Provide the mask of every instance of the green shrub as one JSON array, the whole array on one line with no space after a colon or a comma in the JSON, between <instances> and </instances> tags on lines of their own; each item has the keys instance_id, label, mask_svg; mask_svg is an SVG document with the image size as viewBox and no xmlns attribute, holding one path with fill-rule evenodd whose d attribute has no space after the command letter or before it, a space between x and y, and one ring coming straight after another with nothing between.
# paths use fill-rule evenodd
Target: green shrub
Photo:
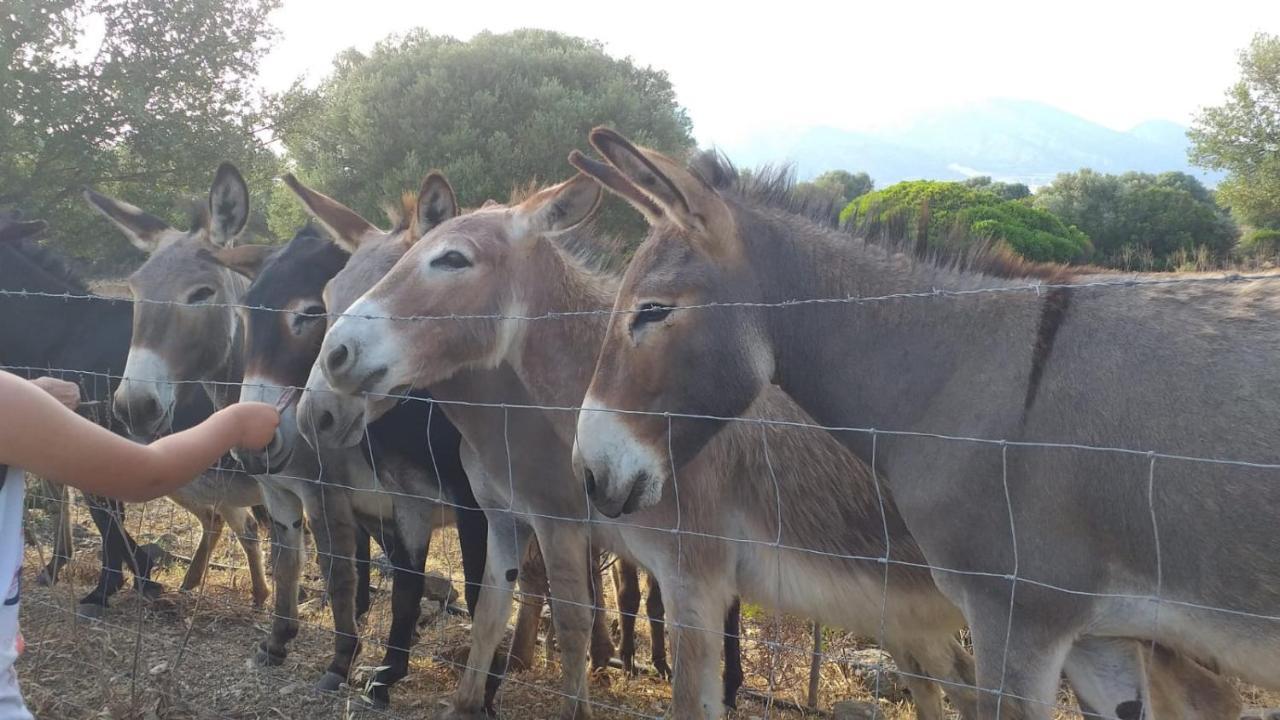
<instances>
[{"instance_id":1,"label":"green shrub","mask_svg":"<svg viewBox=\"0 0 1280 720\"><path fill-rule=\"evenodd\" d=\"M1005 199L987 190L959 183L939 181L907 181L867 194L850 203L841 213L841 222L859 221L870 231L899 235L934 249L957 249L954 244L994 241L1004 242L1019 255L1035 261L1076 262L1087 259L1092 251L1092 244L1084 233L1047 212L1033 207L1026 201Z\"/></svg>"},{"instance_id":2,"label":"green shrub","mask_svg":"<svg viewBox=\"0 0 1280 720\"><path fill-rule=\"evenodd\" d=\"M1280 229L1262 228L1250 231L1242 237L1237 248L1239 253L1243 255L1260 258L1273 258L1280 254Z\"/></svg>"}]
</instances>

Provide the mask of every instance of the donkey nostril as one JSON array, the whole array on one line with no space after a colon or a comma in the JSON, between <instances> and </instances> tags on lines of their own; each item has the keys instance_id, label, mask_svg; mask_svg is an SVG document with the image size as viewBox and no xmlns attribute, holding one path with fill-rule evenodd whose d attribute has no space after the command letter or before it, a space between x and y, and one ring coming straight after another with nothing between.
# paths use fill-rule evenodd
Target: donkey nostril
<instances>
[{"instance_id":1,"label":"donkey nostril","mask_svg":"<svg viewBox=\"0 0 1280 720\"><path fill-rule=\"evenodd\" d=\"M593 472L589 469L585 469L584 472L586 489L589 496L593 496L596 494L597 486L596 480Z\"/></svg>"},{"instance_id":2,"label":"donkey nostril","mask_svg":"<svg viewBox=\"0 0 1280 720\"><path fill-rule=\"evenodd\" d=\"M153 418L160 416L160 405L158 399L153 396L145 398L141 409L144 415Z\"/></svg>"},{"instance_id":3,"label":"donkey nostril","mask_svg":"<svg viewBox=\"0 0 1280 720\"><path fill-rule=\"evenodd\" d=\"M320 415L316 424L319 431L324 432L331 430L335 424L335 417L330 411L324 411Z\"/></svg>"},{"instance_id":4,"label":"donkey nostril","mask_svg":"<svg viewBox=\"0 0 1280 720\"><path fill-rule=\"evenodd\" d=\"M332 350L329 354L327 360L328 367L332 371L336 371L345 365L350 355L348 348L345 344L342 344Z\"/></svg>"}]
</instances>

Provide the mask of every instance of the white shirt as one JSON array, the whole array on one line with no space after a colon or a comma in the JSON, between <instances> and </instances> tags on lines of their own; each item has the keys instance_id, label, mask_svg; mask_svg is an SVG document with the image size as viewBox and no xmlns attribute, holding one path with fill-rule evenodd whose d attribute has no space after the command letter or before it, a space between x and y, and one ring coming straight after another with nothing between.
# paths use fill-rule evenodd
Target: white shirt
<instances>
[{"instance_id":1,"label":"white shirt","mask_svg":"<svg viewBox=\"0 0 1280 720\"><path fill-rule=\"evenodd\" d=\"M19 634L18 622L22 564L24 548L23 533L25 474L21 469L8 468L0 488L0 588L4 602L0 607L0 720L33 720L21 696L14 665L19 653L17 645Z\"/></svg>"}]
</instances>

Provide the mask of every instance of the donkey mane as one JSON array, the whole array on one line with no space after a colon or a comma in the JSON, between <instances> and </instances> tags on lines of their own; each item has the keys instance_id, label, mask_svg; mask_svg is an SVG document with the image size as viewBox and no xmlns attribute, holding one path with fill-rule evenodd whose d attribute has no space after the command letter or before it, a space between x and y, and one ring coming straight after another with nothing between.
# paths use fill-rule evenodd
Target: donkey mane
<instances>
[{"instance_id":1,"label":"donkey mane","mask_svg":"<svg viewBox=\"0 0 1280 720\"><path fill-rule=\"evenodd\" d=\"M1082 274L1096 274L1103 271L1095 267L1073 267L1061 264L1031 261L1019 256L1004 241L990 240L975 242L946 242L943 247L932 247L923 242L914 242L892 228L880 226L878 232L867 218L853 219L838 229L849 236L934 265L960 271L971 271L1006 279L1037 278L1051 283L1064 282ZM711 188L751 206L798 216L811 223L827 228L837 225L832 220L838 210L833 199L807 197L797 192L794 167L788 164L764 166L750 173L742 174L724 154L716 150L705 150L696 154L690 162L690 170Z\"/></svg>"},{"instance_id":2,"label":"donkey mane","mask_svg":"<svg viewBox=\"0 0 1280 720\"><path fill-rule=\"evenodd\" d=\"M89 294L90 290L87 283L75 272L61 255L51 249L44 246L32 238L24 238L6 244L21 256L61 284L67 286L67 291L80 294Z\"/></svg>"}]
</instances>

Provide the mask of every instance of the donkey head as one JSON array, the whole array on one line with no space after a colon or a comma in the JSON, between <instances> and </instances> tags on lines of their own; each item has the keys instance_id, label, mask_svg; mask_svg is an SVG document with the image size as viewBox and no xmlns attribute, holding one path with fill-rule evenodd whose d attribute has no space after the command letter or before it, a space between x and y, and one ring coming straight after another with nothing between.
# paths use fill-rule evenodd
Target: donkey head
<instances>
[{"instance_id":1,"label":"donkey head","mask_svg":"<svg viewBox=\"0 0 1280 720\"><path fill-rule=\"evenodd\" d=\"M253 281L244 296L242 315L245 326L244 371L240 400L271 404L281 409L280 423L270 444L260 453L237 450L232 452L248 472L258 474L277 472L290 460L297 443L297 417L295 400L298 388L304 386L325 332L325 307L322 296L325 285L349 258L347 251L333 243L319 230L309 224L298 232L288 244L261 263L228 266Z\"/></svg>"},{"instance_id":2,"label":"donkey head","mask_svg":"<svg viewBox=\"0 0 1280 720\"><path fill-rule=\"evenodd\" d=\"M256 246L234 247L248 219L249 195L244 180L236 168L226 162L218 168L206 205L201 208L190 230L179 230L134 206L87 189L84 194L90 205L114 223L136 247L150 254L144 264L127 279L134 300L132 341L123 379L115 395L115 414L137 435L147 437L168 431L179 392L186 392L187 382L237 380L239 322L232 305L240 300L248 281L227 266L248 263L267 250Z\"/></svg>"},{"instance_id":3,"label":"donkey head","mask_svg":"<svg viewBox=\"0 0 1280 720\"><path fill-rule=\"evenodd\" d=\"M763 342L758 316L750 307L708 308L699 306L727 302L749 303L759 298L758 286L745 263L738 210L705 179L660 153L635 146L613 131L598 128L590 134L591 143L608 161L603 163L574 152L569 162L638 209L650 223L650 231L625 273L593 379L579 415L575 463L582 470L592 501L610 517L656 504L674 468L692 459L724 423L679 416L684 415L734 417L746 409L773 375L773 359ZM708 382L707 374L694 369L714 369L715 382Z\"/></svg>"},{"instance_id":4,"label":"donkey head","mask_svg":"<svg viewBox=\"0 0 1280 720\"><path fill-rule=\"evenodd\" d=\"M349 208L287 176L285 180L314 218L327 228L337 243L350 253L350 260L324 285L323 300L330 323L323 344L307 379L306 388L297 410L299 431L307 442L324 447L349 447L359 442L366 425L374 421L394 405L398 388L364 383L330 386L329 369L337 367L339 380L346 379L341 371L349 362L329 337L343 326L384 330L409 321L394 322L383 317L346 317L357 300L379 281L409 249L416 237L459 213L454 194L447 180L439 172L431 172L424 181L419 197L407 196L391 231L381 230Z\"/></svg>"},{"instance_id":5,"label":"donkey head","mask_svg":"<svg viewBox=\"0 0 1280 720\"><path fill-rule=\"evenodd\" d=\"M467 369L496 367L509 357L528 325L523 310L545 278L526 260L538 238L567 230L586 220L598 205L602 192L591 179L580 175L570 181L548 188L513 206L493 204L445 222L422 236L383 278L348 309L348 317L338 321L327 336L322 354L325 373L335 389L349 392L357 388L376 393L393 393L410 388L429 388ZM419 207L430 204L436 193L429 179L421 191ZM415 318L411 320L364 320L370 318Z\"/></svg>"},{"instance_id":6,"label":"donkey head","mask_svg":"<svg viewBox=\"0 0 1280 720\"><path fill-rule=\"evenodd\" d=\"M36 236L47 229L47 222L40 220L22 221L16 213L10 214L0 214L0 243L17 242L27 238Z\"/></svg>"}]
</instances>

